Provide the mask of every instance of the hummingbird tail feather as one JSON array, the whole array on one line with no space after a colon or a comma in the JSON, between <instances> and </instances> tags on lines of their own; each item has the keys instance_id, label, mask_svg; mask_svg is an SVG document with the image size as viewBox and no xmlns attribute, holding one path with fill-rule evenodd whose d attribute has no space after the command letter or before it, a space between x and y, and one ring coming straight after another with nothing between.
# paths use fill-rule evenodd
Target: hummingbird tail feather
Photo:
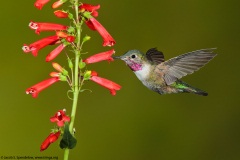
<instances>
[{"instance_id":1,"label":"hummingbird tail feather","mask_svg":"<svg viewBox=\"0 0 240 160\"><path fill-rule=\"evenodd\" d=\"M197 94L198 95L207 96L208 94L208 93L202 90L189 85L187 83L180 81L178 81L177 86L177 88L184 92Z\"/></svg>"},{"instance_id":2,"label":"hummingbird tail feather","mask_svg":"<svg viewBox=\"0 0 240 160\"><path fill-rule=\"evenodd\" d=\"M208 94L208 93L204 91L197 88L192 87L188 87L187 89L186 87L186 91L190 93L193 93L198 95L207 96Z\"/></svg>"}]
</instances>

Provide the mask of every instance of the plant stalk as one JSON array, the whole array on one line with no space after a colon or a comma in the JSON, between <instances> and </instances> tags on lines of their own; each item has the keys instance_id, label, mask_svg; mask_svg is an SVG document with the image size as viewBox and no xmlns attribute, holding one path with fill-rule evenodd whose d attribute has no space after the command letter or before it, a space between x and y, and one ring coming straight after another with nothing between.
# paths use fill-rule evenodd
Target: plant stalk
<instances>
[{"instance_id":1,"label":"plant stalk","mask_svg":"<svg viewBox=\"0 0 240 160\"><path fill-rule=\"evenodd\" d=\"M79 88L79 80L80 76L79 75L79 62L81 53L80 52L80 48L81 40L80 42L81 34L81 26L82 22L79 21L78 8L79 3L78 0L75 0L75 5L74 3L75 8L76 18L76 25L77 33L76 37L77 39L75 51L75 58L74 75L74 79L72 80L73 86L73 101L72 106L71 119L70 123L69 128L70 133L73 134L73 128L76 115L78 101L79 89L81 86ZM64 152L64 160L68 160L70 150L67 147Z\"/></svg>"}]
</instances>

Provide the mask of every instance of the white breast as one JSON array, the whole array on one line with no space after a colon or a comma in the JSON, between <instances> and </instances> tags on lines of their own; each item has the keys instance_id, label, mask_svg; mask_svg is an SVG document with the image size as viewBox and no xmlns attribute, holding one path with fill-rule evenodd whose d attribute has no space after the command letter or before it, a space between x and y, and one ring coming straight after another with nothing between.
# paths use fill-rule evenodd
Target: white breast
<instances>
[{"instance_id":1,"label":"white breast","mask_svg":"<svg viewBox=\"0 0 240 160\"><path fill-rule=\"evenodd\" d=\"M150 67L152 66L149 65L144 65L143 67L142 65L142 70L139 70L134 72L138 78L139 80L143 81L147 79L149 75L150 71Z\"/></svg>"}]
</instances>

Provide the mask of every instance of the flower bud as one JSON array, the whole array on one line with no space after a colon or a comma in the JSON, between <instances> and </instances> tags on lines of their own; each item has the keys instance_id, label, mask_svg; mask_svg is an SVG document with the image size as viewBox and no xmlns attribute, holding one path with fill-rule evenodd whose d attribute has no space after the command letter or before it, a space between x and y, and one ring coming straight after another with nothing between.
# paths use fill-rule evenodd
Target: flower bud
<instances>
[{"instance_id":1,"label":"flower bud","mask_svg":"<svg viewBox=\"0 0 240 160\"><path fill-rule=\"evenodd\" d=\"M59 10L55 10L57 11L54 11L55 16L59 18L68 18L69 13L64 11Z\"/></svg>"},{"instance_id":2,"label":"flower bud","mask_svg":"<svg viewBox=\"0 0 240 160\"><path fill-rule=\"evenodd\" d=\"M86 35L83 39L82 43L86 43L85 42L90 40L92 38L90 36Z\"/></svg>"},{"instance_id":3,"label":"flower bud","mask_svg":"<svg viewBox=\"0 0 240 160\"><path fill-rule=\"evenodd\" d=\"M67 76L68 75L68 71L66 70L61 66L57 63L55 62L52 63L53 68L60 72L64 75Z\"/></svg>"}]
</instances>

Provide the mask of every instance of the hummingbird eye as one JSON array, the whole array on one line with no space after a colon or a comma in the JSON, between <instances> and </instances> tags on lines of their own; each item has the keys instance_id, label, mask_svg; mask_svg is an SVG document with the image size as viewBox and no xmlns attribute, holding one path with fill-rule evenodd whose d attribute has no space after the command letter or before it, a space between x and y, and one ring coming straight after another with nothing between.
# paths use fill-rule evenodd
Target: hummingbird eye
<instances>
[{"instance_id":1,"label":"hummingbird eye","mask_svg":"<svg viewBox=\"0 0 240 160\"><path fill-rule=\"evenodd\" d=\"M132 59L136 58L136 55L132 55L131 58L134 58Z\"/></svg>"}]
</instances>

